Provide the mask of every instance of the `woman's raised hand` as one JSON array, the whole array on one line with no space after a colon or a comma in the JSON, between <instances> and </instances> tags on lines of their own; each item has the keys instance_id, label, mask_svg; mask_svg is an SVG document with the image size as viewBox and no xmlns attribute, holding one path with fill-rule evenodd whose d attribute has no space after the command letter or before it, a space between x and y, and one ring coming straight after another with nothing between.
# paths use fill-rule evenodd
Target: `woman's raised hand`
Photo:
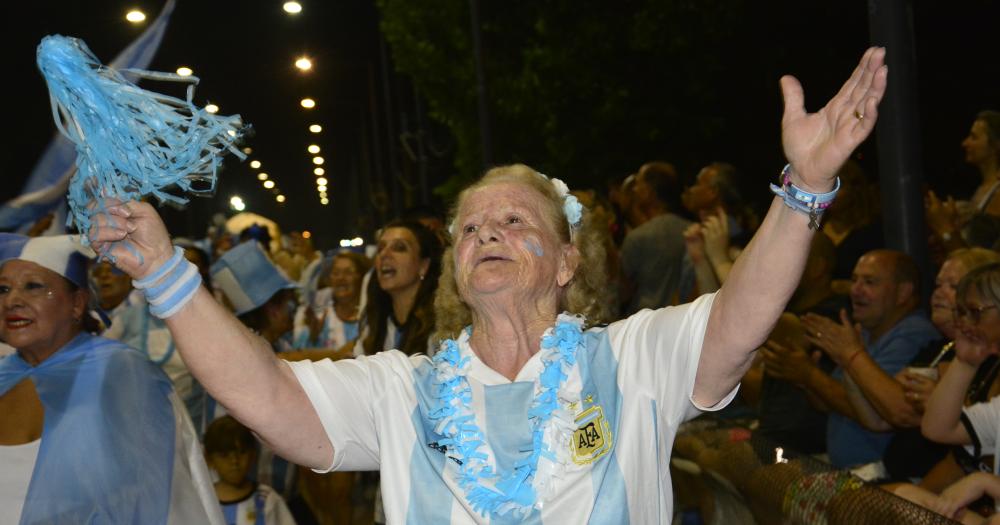
<instances>
[{"instance_id":1,"label":"woman's raised hand","mask_svg":"<svg viewBox=\"0 0 1000 525\"><path fill-rule=\"evenodd\" d=\"M708 217L702 224L702 229L704 241L704 249L705 253L713 263L718 264L726 262L731 262L729 254L730 242L728 223L728 217L724 209L720 207L716 213Z\"/></svg>"},{"instance_id":2,"label":"woman's raised hand","mask_svg":"<svg viewBox=\"0 0 1000 525\"><path fill-rule=\"evenodd\" d=\"M124 202L113 199L106 199L101 207L107 212L94 214L94 223L87 235L93 248L101 258L110 259L116 266L134 279L140 279L150 274L165 263L174 254L170 236L156 210L149 203L133 201Z\"/></svg>"},{"instance_id":3,"label":"woman's raised hand","mask_svg":"<svg viewBox=\"0 0 1000 525\"><path fill-rule=\"evenodd\" d=\"M953 197L948 196L947 200L942 202L933 191L928 191L925 197L925 207L927 224L933 232L939 235L956 232L959 228L958 224L959 220L959 216L956 203Z\"/></svg>"},{"instance_id":4,"label":"woman's raised hand","mask_svg":"<svg viewBox=\"0 0 1000 525\"><path fill-rule=\"evenodd\" d=\"M784 112L782 120L782 141L785 154L793 169L792 182L811 192L827 192L833 188L836 173L856 147L866 139L874 127L877 117L877 107L884 94L888 70L885 64L885 48L873 47L866 51L855 70L836 95L821 109L815 113L806 113L804 106L804 94L801 84L794 77L787 75L782 77L780 82L784 101Z\"/></svg>"},{"instance_id":5,"label":"woman's raised hand","mask_svg":"<svg viewBox=\"0 0 1000 525\"><path fill-rule=\"evenodd\" d=\"M977 367L990 356L1000 353L1000 344L986 341L976 338L970 337L960 330L956 336L955 341L955 351L957 359L973 367Z\"/></svg>"},{"instance_id":6,"label":"woman's raised hand","mask_svg":"<svg viewBox=\"0 0 1000 525\"><path fill-rule=\"evenodd\" d=\"M684 230L683 235L688 254L694 263L699 263L705 260L705 253L704 251L705 245L701 223L693 223Z\"/></svg>"}]
</instances>

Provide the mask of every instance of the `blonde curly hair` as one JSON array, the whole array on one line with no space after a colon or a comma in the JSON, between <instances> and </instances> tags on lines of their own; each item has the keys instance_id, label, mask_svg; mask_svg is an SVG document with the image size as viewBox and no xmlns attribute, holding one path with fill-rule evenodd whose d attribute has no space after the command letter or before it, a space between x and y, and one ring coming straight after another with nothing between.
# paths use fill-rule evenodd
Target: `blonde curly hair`
<instances>
[{"instance_id":1,"label":"blonde curly hair","mask_svg":"<svg viewBox=\"0 0 1000 525\"><path fill-rule=\"evenodd\" d=\"M607 284L605 238L609 235L608 231L595 221L587 208L583 208L580 226L571 231L563 206L563 198L549 179L526 165L514 164L490 169L483 177L460 193L449 215L449 233L453 235L458 213L467 197L476 191L498 183L510 182L522 184L538 192L548 205L544 211L548 216L549 224L556 224L556 234L563 243L571 243L579 250L580 258L575 274L562 290L559 301L559 308L564 311L585 316L588 327L610 321L609 305L604 299ZM455 280L454 248L450 244L442 258L442 271L434 303L436 322L435 342L457 337L461 330L473 322L470 307L461 298Z\"/></svg>"}]
</instances>

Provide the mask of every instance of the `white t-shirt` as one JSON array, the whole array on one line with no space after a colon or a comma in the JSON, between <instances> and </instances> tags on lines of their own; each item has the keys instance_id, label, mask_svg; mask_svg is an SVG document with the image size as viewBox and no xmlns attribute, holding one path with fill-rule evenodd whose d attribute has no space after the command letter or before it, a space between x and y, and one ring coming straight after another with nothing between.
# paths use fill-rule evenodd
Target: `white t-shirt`
<instances>
[{"instance_id":1,"label":"white t-shirt","mask_svg":"<svg viewBox=\"0 0 1000 525\"><path fill-rule=\"evenodd\" d=\"M561 477L555 479L554 495L527 518L545 523L666 523L672 517L672 495L669 462L677 426L704 410L716 410L726 406L736 393L736 387L723 401L708 409L697 407L691 399L702 343L714 295L706 295L690 304L657 310L644 310L620 322L584 332L586 347L578 353L578 365L562 388L580 403L563 404L576 415L580 426L573 439L588 441L578 447L566 442L574 458ZM430 358L393 351L351 360L289 363L320 417L336 454L329 470L381 470L382 495L388 523L487 523L491 521L473 510L457 481L458 464L447 458L426 412L435 400L434 371ZM539 352L527 362L513 383L481 362L469 348L467 334L458 340L462 356L471 359L466 378L472 390L472 408L488 444L480 449L488 455L488 463L504 472L530 452L532 440L527 411L533 397L535 381L543 368Z\"/></svg>"},{"instance_id":2,"label":"white t-shirt","mask_svg":"<svg viewBox=\"0 0 1000 525\"><path fill-rule=\"evenodd\" d=\"M0 490L0 524L18 524L40 446L41 440L37 440L22 445L0 446Z\"/></svg>"},{"instance_id":3,"label":"white t-shirt","mask_svg":"<svg viewBox=\"0 0 1000 525\"><path fill-rule=\"evenodd\" d=\"M200 443L184 407L175 394L171 392L169 396L175 418L175 430L174 464L168 525L185 525L195 523L222 525L222 515L216 499L213 484L205 463ZM0 446L0 525L15 524L19 522L42 440L37 440L27 444L15 446Z\"/></svg>"},{"instance_id":4,"label":"white t-shirt","mask_svg":"<svg viewBox=\"0 0 1000 525\"><path fill-rule=\"evenodd\" d=\"M260 484L255 491L242 500L235 502L220 502L224 518L227 525L256 525L258 521L258 513L263 515L262 524L267 525L295 525L295 521L284 500L276 491L266 484Z\"/></svg>"},{"instance_id":5,"label":"white t-shirt","mask_svg":"<svg viewBox=\"0 0 1000 525\"><path fill-rule=\"evenodd\" d=\"M963 414L972 428L966 428L978 452L982 455L988 455L993 454L995 458L1000 459L1000 440L998 440L998 430L1000 430L1000 395L988 401L975 404L963 409ZM994 459L994 474L1000 475L1000 461Z\"/></svg>"}]
</instances>

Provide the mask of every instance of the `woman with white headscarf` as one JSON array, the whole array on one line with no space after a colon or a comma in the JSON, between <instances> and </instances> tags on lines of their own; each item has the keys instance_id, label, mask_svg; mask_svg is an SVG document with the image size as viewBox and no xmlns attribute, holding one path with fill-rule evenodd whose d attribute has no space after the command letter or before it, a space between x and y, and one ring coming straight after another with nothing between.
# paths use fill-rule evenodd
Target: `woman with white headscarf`
<instances>
[{"instance_id":1,"label":"woman with white headscarf","mask_svg":"<svg viewBox=\"0 0 1000 525\"><path fill-rule=\"evenodd\" d=\"M145 355L120 343L90 334L88 309L87 251L70 236L32 238L0 233L0 337L18 351L0 361L0 523L222 523L222 518L194 429L169 380Z\"/></svg>"}]
</instances>

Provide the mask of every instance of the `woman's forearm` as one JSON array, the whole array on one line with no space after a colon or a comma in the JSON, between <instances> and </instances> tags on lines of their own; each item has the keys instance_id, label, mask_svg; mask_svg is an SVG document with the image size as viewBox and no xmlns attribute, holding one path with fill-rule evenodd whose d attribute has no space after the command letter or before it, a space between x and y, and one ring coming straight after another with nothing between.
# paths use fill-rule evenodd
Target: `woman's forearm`
<instances>
[{"instance_id":1,"label":"woman's forearm","mask_svg":"<svg viewBox=\"0 0 1000 525\"><path fill-rule=\"evenodd\" d=\"M925 410L921 423L922 433L929 439L943 443L966 444L970 439L960 421L966 391L976 372L977 368L957 358L949 367L947 372L935 388L925 403Z\"/></svg>"},{"instance_id":2,"label":"woman's forearm","mask_svg":"<svg viewBox=\"0 0 1000 525\"><path fill-rule=\"evenodd\" d=\"M752 362L752 352L765 341L797 285L804 266L813 233L807 226L810 218L789 208L776 198L758 231L734 265L727 280L717 295L710 315L697 376L695 394L700 403L718 402L739 380Z\"/></svg>"},{"instance_id":3,"label":"woman's forearm","mask_svg":"<svg viewBox=\"0 0 1000 525\"><path fill-rule=\"evenodd\" d=\"M190 302L166 322L178 350L187 366L207 391L235 417L252 429L286 458L297 463L318 467L327 467L332 457L332 448L312 405L288 366L277 358L269 343L251 331L214 299L202 286Z\"/></svg>"}]
</instances>

